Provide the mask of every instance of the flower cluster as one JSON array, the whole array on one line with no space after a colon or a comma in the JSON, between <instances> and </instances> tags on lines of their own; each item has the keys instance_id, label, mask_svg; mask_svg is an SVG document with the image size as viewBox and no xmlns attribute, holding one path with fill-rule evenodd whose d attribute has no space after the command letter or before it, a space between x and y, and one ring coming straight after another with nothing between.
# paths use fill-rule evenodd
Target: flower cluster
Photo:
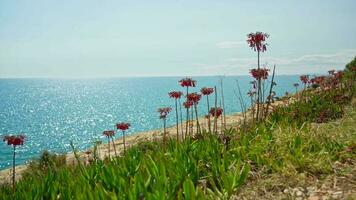
<instances>
[{"instance_id":1,"label":"flower cluster","mask_svg":"<svg viewBox=\"0 0 356 200\"><path fill-rule=\"evenodd\" d=\"M166 108L159 108L158 111L160 114L160 119L165 119L170 111L173 109L169 107L164 107Z\"/></svg>"},{"instance_id":2,"label":"flower cluster","mask_svg":"<svg viewBox=\"0 0 356 200\"><path fill-rule=\"evenodd\" d=\"M104 130L102 134L106 136L107 137L111 137L115 135L115 131L113 130L106 130L105 132Z\"/></svg>"},{"instance_id":3,"label":"flower cluster","mask_svg":"<svg viewBox=\"0 0 356 200\"><path fill-rule=\"evenodd\" d=\"M198 102L199 102L201 98L201 94L195 93L191 93L187 95L188 102L189 101L195 103L193 104L198 104Z\"/></svg>"},{"instance_id":4,"label":"flower cluster","mask_svg":"<svg viewBox=\"0 0 356 200\"><path fill-rule=\"evenodd\" d=\"M301 82L305 84L309 83L309 76L307 75L301 75L300 78Z\"/></svg>"},{"instance_id":5,"label":"flower cluster","mask_svg":"<svg viewBox=\"0 0 356 200\"><path fill-rule=\"evenodd\" d=\"M174 98L177 99L182 98L180 97L184 94L180 91L173 91L168 93L170 98Z\"/></svg>"},{"instance_id":6,"label":"flower cluster","mask_svg":"<svg viewBox=\"0 0 356 200\"><path fill-rule=\"evenodd\" d=\"M121 123L117 123L116 125L117 129L122 130L120 131L125 131L125 130L129 129L130 125L130 123L126 123L122 122Z\"/></svg>"},{"instance_id":7,"label":"flower cluster","mask_svg":"<svg viewBox=\"0 0 356 200\"><path fill-rule=\"evenodd\" d=\"M190 78L183 78L185 79L181 79L179 82L182 87L195 87L196 83L196 81Z\"/></svg>"},{"instance_id":8,"label":"flower cluster","mask_svg":"<svg viewBox=\"0 0 356 200\"><path fill-rule=\"evenodd\" d=\"M186 108L191 108L189 107L193 106L194 103L191 101L187 101L183 103L183 106Z\"/></svg>"},{"instance_id":9,"label":"flower cluster","mask_svg":"<svg viewBox=\"0 0 356 200\"><path fill-rule=\"evenodd\" d=\"M209 112L211 116L215 117L215 113L217 118L218 117L222 115L223 111L223 109L219 107L215 108L213 108L215 107L211 108Z\"/></svg>"},{"instance_id":10,"label":"flower cluster","mask_svg":"<svg viewBox=\"0 0 356 200\"><path fill-rule=\"evenodd\" d=\"M252 75L256 80L267 79L268 75L268 73L269 69L263 68L259 68L261 69L252 69L250 72Z\"/></svg>"},{"instance_id":11,"label":"flower cluster","mask_svg":"<svg viewBox=\"0 0 356 200\"><path fill-rule=\"evenodd\" d=\"M22 145L24 144L25 136L23 135L19 135L15 136L13 135L11 136L5 136L3 140L4 141L8 142L7 143L7 145L14 145L12 146Z\"/></svg>"},{"instance_id":12,"label":"flower cluster","mask_svg":"<svg viewBox=\"0 0 356 200\"><path fill-rule=\"evenodd\" d=\"M202 95L209 95L213 93L214 91L214 89L212 88L203 87L201 90Z\"/></svg>"},{"instance_id":13,"label":"flower cluster","mask_svg":"<svg viewBox=\"0 0 356 200\"><path fill-rule=\"evenodd\" d=\"M248 45L255 51L262 52L266 51L267 49L266 50L267 43L265 43L266 38L267 38L270 36L266 33L261 32L257 32L255 33L251 33L247 35L248 39L247 40Z\"/></svg>"}]
</instances>

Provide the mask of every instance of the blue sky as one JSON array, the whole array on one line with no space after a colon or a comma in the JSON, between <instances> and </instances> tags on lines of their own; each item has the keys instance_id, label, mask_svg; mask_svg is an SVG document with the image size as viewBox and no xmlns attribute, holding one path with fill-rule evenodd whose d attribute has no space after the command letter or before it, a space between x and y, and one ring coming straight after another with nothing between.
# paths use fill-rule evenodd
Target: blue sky
<instances>
[{"instance_id":1,"label":"blue sky","mask_svg":"<svg viewBox=\"0 0 356 200\"><path fill-rule=\"evenodd\" d=\"M332 68L340 69L356 55L356 22L356 0L344 0L254 1L202 0L120 1L98 1L82 0L70 1L30 0L24 1L0 0L0 77L99 77L146 76L245 75L252 68L256 66L256 53L249 49L246 43L246 33L260 31L270 33L268 52L261 54L261 62L269 66L276 64L278 73L285 74L320 73Z\"/></svg>"}]
</instances>

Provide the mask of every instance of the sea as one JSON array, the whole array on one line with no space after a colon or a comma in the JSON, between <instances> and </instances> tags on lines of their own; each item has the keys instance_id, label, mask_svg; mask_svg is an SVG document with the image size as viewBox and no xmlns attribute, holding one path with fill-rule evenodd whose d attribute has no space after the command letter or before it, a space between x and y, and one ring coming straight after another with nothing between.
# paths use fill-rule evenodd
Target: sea
<instances>
[{"instance_id":1,"label":"sea","mask_svg":"<svg viewBox=\"0 0 356 200\"><path fill-rule=\"evenodd\" d=\"M184 77L136 77L130 78L80 79L0 79L0 169L9 168L12 164L12 148L2 141L3 137L10 134L22 134L26 136L24 145L16 148L16 164L23 164L33 159L38 158L42 151L47 150L53 153L66 153L71 151L70 141L72 141L76 149L81 150L92 147L96 141L107 142L102 134L103 130L114 130L116 122L128 122L132 125L126 134L162 128L163 124L156 109L163 107L173 107L172 113L168 116L167 126L175 125L174 100L169 98L168 92L176 90L185 91L177 82ZM189 88L190 92L198 92L203 87L212 87L216 86L219 98L221 93L221 79L224 93L225 113L230 114L241 111L241 107L237 97L238 93L237 81L246 104L249 105L250 101L247 93L251 87L252 78L248 76L211 76L209 77L191 77L197 81L196 88ZM297 90L292 84L300 81L298 75L281 75L275 77L276 85L274 89L278 96L282 96L287 92L292 93ZM204 96L198 106L200 116L204 116L207 112L206 99ZM210 105L214 105L214 94L210 98ZM270 82L266 81L266 88ZM115 137L120 137L119 133Z\"/></svg>"}]
</instances>

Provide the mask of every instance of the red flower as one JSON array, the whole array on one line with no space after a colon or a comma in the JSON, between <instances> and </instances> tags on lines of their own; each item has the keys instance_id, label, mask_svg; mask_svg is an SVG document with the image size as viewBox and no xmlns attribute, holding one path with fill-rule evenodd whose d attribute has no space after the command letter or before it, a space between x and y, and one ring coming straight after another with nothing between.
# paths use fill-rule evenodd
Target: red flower
<instances>
[{"instance_id":1,"label":"red flower","mask_svg":"<svg viewBox=\"0 0 356 200\"><path fill-rule=\"evenodd\" d=\"M5 136L3 140L4 141L8 142L7 143L7 145L12 145L16 146L19 145L23 145L24 143L25 136L23 135L19 135L15 136L14 135L10 136Z\"/></svg>"},{"instance_id":2,"label":"red flower","mask_svg":"<svg viewBox=\"0 0 356 200\"><path fill-rule=\"evenodd\" d=\"M196 81L190 78L183 78L185 79L181 79L179 82L182 87L195 87L196 83Z\"/></svg>"},{"instance_id":3,"label":"red flower","mask_svg":"<svg viewBox=\"0 0 356 200\"><path fill-rule=\"evenodd\" d=\"M214 89L212 88L203 87L201 90L201 93L204 95L209 95L214 92Z\"/></svg>"},{"instance_id":4,"label":"red flower","mask_svg":"<svg viewBox=\"0 0 356 200\"><path fill-rule=\"evenodd\" d=\"M215 108L214 107L210 109L210 112L209 110L210 115L214 117L215 115L216 112L216 117L218 117L222 115L223 111L223 109L219 107Z\"/></svg>"},{"instance_id":5,"label":"red flower","mask_svg":"<svg viewBox=\"0 0 356 200\"><path fill-rule=\"evenodd\" d=\"M128 129L129 129L130 125L130 123L126 123L122 122L121 123L117 123L116 125L117 129L121 129L119 130L124 131Z\"/></svg>"},{"instance_id":6,"label":"red flower","mask_svg":"<svg viewBox=\"0 0 356 200\"><path fill-rule=\"evenodd\" d=\"M105 130L104 132L103 130L103 135L108 136L106 137L111 137L115 135L115 131L113 130Z\"/></svg>"},{"instance_id":7,"label":"red flower","mask_svg":"<svg viewBox=\"0 0 356 200\"><path fill-rule=\"evenodd\" d=\"M183 105L185 108L190 108L194 103L191 101L186 101L188 102L184 102Z\"/></svg>"},{"instance_id":8,"label":"red flower","mask_svg":"<svg viewBox=\"0 0 356 200\"><path fill-rule=\"evenodd\" d=\"M160 114L160 119L165 119L170 111L173 109L169 107L164 107L166 108L159 108L158 111Z\"/></svg>"},{"instance_id":9,"label":"red flower","mask_svg":"<svg viewBox=\"0 0 356 200\"><path fill-rule=\"evenodd\" d=\"M184 94L180 91L173 91L168 93L170 98L174 98L177 99L182 98L180 97Z\"/></svg>"},{"instance_id":10,"label":"red flower","mask_svg":"<svg viewBox=\"0 0 356 200\"><path fill-rule=\"evenodd\" d=\"M247 40L248 45L255 51L262 52L266 51L267 42L266 44L265 42L266 38L270 37L269 36L267 33L257 32L255 33L251 33L247 35L248 39Z\"/></svg>"},{"instance_id":11,"label":"red flower","mask_svg":"<svg viewBox=\"0 0 356 200\"><path fill-rule=\"evenodd\" d=\"M307 84L309 81L309 76L307 75L301 75L300 78L301 82L304 82L302 83Z\"/></svg>"},{"instance_id":12,"label":"red flower","mask_svg":"<svg viewBox=\"0 0 356 200\"><path fill-rule=\"evenodd\" d=\"M250 72L252 75L256 80L267 79L268 75L268 73L269 69L263 68L259 68L261 69L252 69Z\"/></svg>"},{"instance_id":13,"label":"red flower","mask_svg":"<svg viewBox=\"0 0 356 200\"><path fill-rule=\"evenodd\" d=\"M201 97L201 95L196 93L190 93L190 95L189 93L187 97L188 101L194 102L192 103L196 104L200 101Z\"/></svg>"}]
</instances>

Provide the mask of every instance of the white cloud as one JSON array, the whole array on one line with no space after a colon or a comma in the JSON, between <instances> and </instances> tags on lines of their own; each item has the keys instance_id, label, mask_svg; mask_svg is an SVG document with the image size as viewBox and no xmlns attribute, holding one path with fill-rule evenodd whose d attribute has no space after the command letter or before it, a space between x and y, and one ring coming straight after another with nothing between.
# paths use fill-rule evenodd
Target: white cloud
<instances>
[{"instance_id":1,"label":"white cloud","mask_svg":"<svg viewBox=\"0 0 356 200\"><path fill-rule=\"evenodd\" d=\"M247 45L246 41L223 41L218 43L215 45L219 48L226 49L237 48L243 45Z\"/></svg>"}]
</instances>

